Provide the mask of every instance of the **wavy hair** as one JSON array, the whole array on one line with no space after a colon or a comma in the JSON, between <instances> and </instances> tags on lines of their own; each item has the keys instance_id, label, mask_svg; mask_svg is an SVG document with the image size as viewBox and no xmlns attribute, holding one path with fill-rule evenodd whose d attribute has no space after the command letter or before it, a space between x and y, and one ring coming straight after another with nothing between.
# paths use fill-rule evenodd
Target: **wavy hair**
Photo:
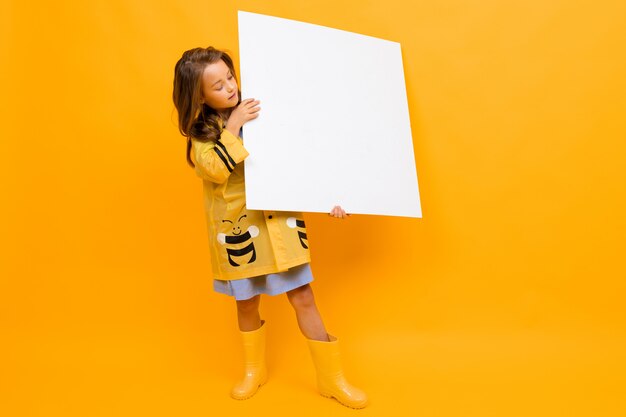
<instances>
[{"instance_id":1,"label":"wavy hair","mask_svg":"<svg viewBox=\"0 0 626 417\"><path fill-rule=\"evenodd\" d=\"M182 56L175 65L173 87L173 99L178 115L178 127L181 134L187 138L187 149L186 154L187 162L191 167L195 167L190 155L192 144L192 138L203 142L212 141L217 141L220 137L222 129L217 111L206 104L202 100L202 75L206 66L217 62L221 59L226 64L237 81L236 75L232 59L227 53L210 46L206 48L196 48L185 51ZM238 89L238 102L241 102L241 93Z\"/></svg>"}]
</instances>

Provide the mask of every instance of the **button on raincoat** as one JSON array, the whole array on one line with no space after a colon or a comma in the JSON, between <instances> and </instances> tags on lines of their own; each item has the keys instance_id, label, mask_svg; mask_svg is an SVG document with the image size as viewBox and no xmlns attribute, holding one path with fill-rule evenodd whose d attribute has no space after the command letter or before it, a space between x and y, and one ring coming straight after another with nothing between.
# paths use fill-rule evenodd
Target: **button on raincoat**
<instances>
[{"instance_id":1,"label":"button on raincoat","mask_svg":"<svg viewBox=\"0 0 626 417\"><path fill-rule=\"evenodd\" d=\"M300 264L310 262L310 254L303 215L299 212L248 210L246 206L243 161L249 154L243 145L243 140L223 128L220 139L216 142L203 142L192 139L192 157L196 166L196 174L203 179L203 192L208 230L211 261L214 279L234 280L283 271Z\"/></svg>"}]
</instances>

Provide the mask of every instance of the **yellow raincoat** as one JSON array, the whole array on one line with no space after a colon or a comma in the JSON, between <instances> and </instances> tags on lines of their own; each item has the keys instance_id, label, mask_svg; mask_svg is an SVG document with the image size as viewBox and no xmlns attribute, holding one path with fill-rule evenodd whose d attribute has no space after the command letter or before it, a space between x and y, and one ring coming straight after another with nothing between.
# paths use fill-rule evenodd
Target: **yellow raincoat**
<instances>
[{"instance_id":1,"label":"yellow raincoat","mask_svg":"<svg viewBox=\"0 0 626 417\"><path fill-rule=\"evenodd\" d=\"M203 142L192 139L192 157L194 161L196 174L203 179L203 192L208 230L211 261L214 279L234 280L283 271L300 264L310 262L310 254L303 215L299 212L248 210L246 207L243 160L250 154L244 147L242 139L223 129L220 138L217 142Z\"/></svg>"}]
</instances>

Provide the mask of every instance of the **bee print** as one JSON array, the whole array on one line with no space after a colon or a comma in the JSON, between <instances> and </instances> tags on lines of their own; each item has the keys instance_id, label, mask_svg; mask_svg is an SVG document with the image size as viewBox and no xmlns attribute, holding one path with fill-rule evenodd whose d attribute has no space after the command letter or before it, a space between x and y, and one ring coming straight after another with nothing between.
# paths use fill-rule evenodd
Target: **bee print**
<instances>
[{"instance_id":1,"label":"bee print","mask_svg":"<svg viewBox=\"0 0 626 417\"><path fill-rule=\"evenodd\" d=\"M292 229L297 227L305 230L304 231L300 230L297 231L300 243L304 249L308 249L308 243L304 220L300 220L293 217L289 217L286 221L287 226Z\"/></svg>"},{"instance_id":2,"label":"bee print","mask_svg":"<svg viewBox=\"0 0 626 417\"><path fill-rule=\"evenodd\" d=\"M256 251L254 245L251 239L259 235L259 227L252 225L244 232L242 232L241 221L248 216L244 214L238 219L236 224L230 220L226 219L222 220L223 224L227 222L232 224L232 235L227 235L224 233L217 233L217 239L221 245L239 245L248 243L244 248L238 248L226 247L229 263L235 267L239 266L243 263L250 264L256 260ZM238 259L248 254L251 253L250 259L246 262L242 262L244 259Z\"/></svg>"}]
</instances>

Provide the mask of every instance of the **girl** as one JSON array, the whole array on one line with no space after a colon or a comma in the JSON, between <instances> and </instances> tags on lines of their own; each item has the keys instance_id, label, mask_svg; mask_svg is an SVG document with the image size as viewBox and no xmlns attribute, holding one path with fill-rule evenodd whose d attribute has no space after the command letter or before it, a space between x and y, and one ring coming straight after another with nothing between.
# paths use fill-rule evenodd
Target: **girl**
<instances>
[{"instance_id":1,"label":"girl","mask_svg":"<svg viewBox=\"0 0 626 417\"><path fill-rule=\"evenodd\" d=\"M338 339L327 333L314 300L308 243L302 213L250 210L246 208L243 160L249 155L242 141L242 128L245 123L258 117L260 109L258 99L241 99L232 59L225 52L209 47L192 49L185 52L175 66L173 100L178 113L178 123L181 134L187 138L187 162L203 180L204 197L207 219L215 291L234 297L237 306L238 324L244 345L245 373L243 379L235 384L230 395L236 399L249 399L267 379L265 359L265 320L261 320L259 313L260 294L276 295L285 292L294 309L299 327L306 339L317 374L317 383L320 394L337 400L348 407L363 408L369 403L366 394L346 381L340 364ZM348 216L341 207L335 206L328 215L342 219Z\"/></svg>"}]
</instances>

